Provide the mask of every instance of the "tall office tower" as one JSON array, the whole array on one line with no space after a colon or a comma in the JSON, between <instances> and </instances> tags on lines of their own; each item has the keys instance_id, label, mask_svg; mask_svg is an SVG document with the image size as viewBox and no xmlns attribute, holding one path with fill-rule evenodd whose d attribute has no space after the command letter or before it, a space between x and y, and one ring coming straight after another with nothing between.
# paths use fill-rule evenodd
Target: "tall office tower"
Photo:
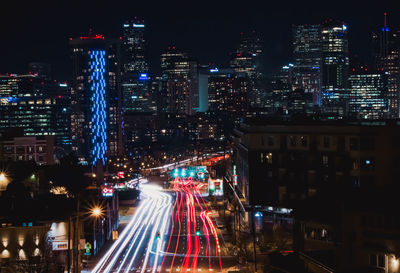
<instances>
[{"instance_id":1,"label":"tall office tower","mask_svg":"<svg viewBox=\"0 0 400 273\"><path fill-rule=\"evenodd\" d=\"M288 101L289 95L292 91L294 79L293 64L290 64L283 66L279 72L273 75L270 81L271 89L269 93L268 100L270 103L267 109L269 114L274 114L278 113L283 114L288 114Z\"/></svg>"},{"instance_id":2,"label":"tall office tower","mask_svg":"<svg viewBox=\"0 0 400 273\"><path fill-rule=\"evenodd\" d=\"M230 65L235 71L239 73L241 72L246 73L249 79L249 106L254 107L265 107L264 103L266 94L265 89L262 84L263 73L262 72L261 66L262 48L261 44L260 39L254 31L247 34L241 33L240 40L238 46L232 56L231 60Z\"/></svg>"},{"instance_id":3,"label":"tall office tower","mask_svg":"<svg viewBox=\"0 0 400 273\"><path fill-rule=\"evenodd\" d=\"M372 34L373 47L376 67L379 71L387 73L388 77L388 89L386 94L389 105L389 118L399 118L399 103L400 95L399 97L400 87L400 60L399 56L400 40L400 33L389 29L387 25L387 15L385 12L384 17L384 25L380 31Z\"/></svg>"},{"instance_id":4,"label":"tall office tower","mask_svg":"<svg viewBox=\"0 0 400 273\"><path fill-rule=\"evenodd\" d=\"M116 39L107 39L101 35L88 34L90 36L70 39L70 45L72 53L73 72L71 98L72 104L71 126L72 134L73 148L83 161L98 166L104 165L108 156L119 156L123 154L124 150L122 138L122 128L120 68L120 40Z\"/></svg>"},{"instance_id":5,"label":"tall office tower","mask_svg":"<svg viewBox=\"0 0 400 273\"><path fill-rule=\"evenodd\" d=\"M225 114L233 118L238 118L243 116L247 110L248 100L247 96L248 88L248 79L245 73L238 73L231 69L211 69L208 78L208 105L209 111L218 113L222 115Z\"/></svg>"},{"instance_id":6,"label":"tall office tower","mask_svg":"<svg viewBox=\"0 0 400 273\"><path fill-rule=\"evenodd\" d=\"M161 56L161 64L163 84L163 93L165 93L165 100L162 104L166 105L165 108L167 112L172 113L192 115L194 113L193 106L196 93L198 97L198 83L197 62L190 59L187 53L179 51L174 46L168 48Z\"/></svg>"},{"instance_id":7,"label":"tall office tower","mask_svg":"<svg viewBox=\"0 0 400 273\"><path fill-rule=\"evenodd\" d=\"M293 37L294 75L293 89L299 88L304 90L305 93L312 93L314 105L320 105L321 85L322 76L321 72L322 60L321 37L321 25L299 25L293 27Z\"/></svg>"},{"instance_id":8,"label":"tall office tower","mask_svg":"<svg viewBox=\"0 0 400 273\"><path fill-rule=\"evenodd\" d=\"M347 32L347 26L342 23L331 20L323 23L321 32L322 60L322 102L321 111L323 116L328 119L341 119L345 117L347 113L347 105L349 93L348 87L349 61L348 41Z\"/></svg>"},{"instance_id":9,"label":"tall office tower","mask_svg":"<svg viewBox=\"0 0 400 273\"><path fill-rule=\"evenodd\" d=\"M149 81L149 68L146 57L146 50L145 31L146 27L143 20L139 20L136 18L128 21L123 24L122 49L123 77L122 83L123 105L124 112L155 112L155 102L150 90Z\"/></svg>"},{"instance_id":10,"label":"tall office tower","mask_svg":"<svg viewBox=\"0 0 400 273\"><path fill-rule=\"evenodd\" d=\"M70 152L71 148L70 125L70 102L69 89L66 83L62 83L46 80L35 74L22 75L12 74L0 75L0 135L5 137L26 136L45 136L50 135L55 137L55 146L66 153Z\"/></svg>"},{"instance_id":11,"label":"tall office tower","mask_svg":"<svg viewBox=\"0 0 400 273\"><path fill-rule=\"evenodd\" d=\"M359 119L380 119L387 118L388 114L388 101L386 97L387 89L387 76L384 72L378 71L372 71L366 67L361 69L352 69L352 73L349 77L349 87L350 91L349 104L349 117Z\"/></svg>"}]
</instances>

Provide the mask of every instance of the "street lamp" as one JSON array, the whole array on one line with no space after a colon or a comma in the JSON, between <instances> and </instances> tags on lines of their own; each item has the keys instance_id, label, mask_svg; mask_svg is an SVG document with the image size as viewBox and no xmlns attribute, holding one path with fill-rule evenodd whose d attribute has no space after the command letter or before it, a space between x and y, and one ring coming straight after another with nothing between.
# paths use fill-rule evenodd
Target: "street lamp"
<instances>
[{"instance_id":1,"label":"street lamp","mask_svg":"<svg viewBox=\"0 0 400 273\"><path fill-rule=\"evenodd\" d=\"M10 182L8 178L6 173L4 172L0 172L0 191L6 190L8 183Z\"/></svg>"},{"instance_id":2,"label":"street lamp","mask_svg":"<svg viewBox=\"0 0 400 273\"><path fill-rule=\"evenodd\" d=\"M1 172L0 175L0 182L2 182L6 180L6 174L3 172Z\"/></svg>"},{"instance_id":3,"label":"street lamp","mask_svg":"<svg viewBox=\"0 0 400 273\"><path fill-rule=\"evenodd\" d=\"M91 215L94 219L93 220L93 255L95 255L96 249L96 235L95 228L96 220L100 217L102 216L103 212L102 208L98 206L96 206L91 209Z\"/></svg>"}]
</instances>

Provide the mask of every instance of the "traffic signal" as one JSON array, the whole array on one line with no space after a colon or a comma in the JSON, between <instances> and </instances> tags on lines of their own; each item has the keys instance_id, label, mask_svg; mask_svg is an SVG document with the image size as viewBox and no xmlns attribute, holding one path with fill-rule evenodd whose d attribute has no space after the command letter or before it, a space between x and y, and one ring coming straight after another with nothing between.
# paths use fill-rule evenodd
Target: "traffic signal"
<instances>
[{"instance_id":1,"label":"traffic signal","mask_svg":"<svg viewBox=\"0 0 400 273\"><path fill-rule=\"evenodd\" d=\"M200 236L201 234L200 229L196 229L196 236Z\"/></svg>"}]
</instances>

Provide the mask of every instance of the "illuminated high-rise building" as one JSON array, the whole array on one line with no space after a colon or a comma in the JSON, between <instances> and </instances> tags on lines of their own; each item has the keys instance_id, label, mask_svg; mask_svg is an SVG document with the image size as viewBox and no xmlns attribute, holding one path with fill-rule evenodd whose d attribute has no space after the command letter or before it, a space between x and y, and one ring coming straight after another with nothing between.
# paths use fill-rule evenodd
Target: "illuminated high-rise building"
<instances>
[{"instance_id":1,"label":"illuminated high-rise building","mask_svg":"<svg viewBox=\"0 0 400 273\"><path fill-rule=\"evenodd\" d=\"M247 110L248 100L247 94L248 90L248 81L245 73L238 73L231 69L211 69L208 79L208 97L209 111L230 115L232 118L237 117L242 117Z\"/></svg>"},{"instance_id":2,"label":"illuminated high-rise building","mask_svg":"<svg viewBox=\"0 0 400 273\"><path fill-rule=\"evenodd\" d=\"M70 105L69 87L66 83L62 83L46 80L36 74L19 75L15 74L9 74L7 75L0 75L0 135L7 137L32 136L54 136L56 147L67 153L71 150L70 119L71 112Z\"/></svg>"},{"instance_id":3,"label":"illuminated high-rise building","mask_svg":"<svg viewBox=\"0 0 400 273\"><path fill-rule=\"evenodd\" d=\"M294 65L289 63L288 65L282 66L279 72L273 75L272 76L270 81L271 89L269 95L269 99L270 103L268 107L268 111L270 114L279 113L284 114L288 114L288 101L290 92L292 92L294 77L293 69Z\"/></svg>"},{"instance_id":4,"label":"illuminated high-rise building","mask_svg":"<svg viewBox=\"0 0 400 273\"><path fill-rule=\"evenodd\" d=\"M162 102L160 107L165 109L166 112L172 113L192 115L196 106L194 104L195 97L198 96L198 83L197 62L188 57L187 53L179 51L173 46L167 49L161 56L162 82L163 82L162 93L165 94L164 101Z\"/></svg>"},{"instance_id":5,"label":"illuminated high-rise building","mask_svg":"<svg viewBox=\"0 0 400 273\"><path fill-rule=\"evenodd\" d=\"M348 100L349 92L348 88L349 58L347 30L347 26L343 23L330 20L323 23L321 31L322 65L322 97L321 112L324 117L330 119L343 119L347 114Z\"/></svg>"},{"instance_id":6,"label":"illuminated high-rise building","mask_svg":"<svg viewBox=\"0 0 400 273\"><path fill-rule=\"evenodd\" d=\"M380 30L372 34L373 50L374 51L375 63L377 70L387 73L388 81L388 87L386 95L389 105L389 118L399 118L399 114L400 70L400 60L399 56L400 44L400 32L391 30L387 24L387 15L385 12L384 17L384 25Z\"/></svg>"},{"instance_id":7,"label":"illuminated high-rise building","mask_svg":"<svg viewBox=\"0 0 400 273\"><path fill-rule=\"evenodd\" d=\"M123 26L122 47L123 51L122 57L124 73L147 73L149 69L148 64L146 58L146 51L145 31L146 27L143 20L139 20L135 18L124 23Z\"/></svg>"},{"instance_id":8,"label":"illuminated high-rise building","mask_svg":"<svg viewBox=\"0 0 400 273\"><path fill-rule=\"evenodd\" d=\"M349 88L350 92L349 101L349 117L359 119L382 119L387 118L388 112L388 102L385 95L387 92L387 75L381 72L371 71L367 68L360 70L355 69L349 77Z\"/></svg>"},{"instance_id":9,"label":"illuminated high-rise building","mask_svg":"<svg viewBox=\"0 0 400 273\"><path fill-rule=\"evenodd\" d=\"M155 101L150 89L149 78L149 68L146 56L146 45L145 34L146 26L143 20L135 19L127 21L123 24L122 49L123 77L122 83L123 103L123 108L124 112L155 112L156 110Z\"/></svg>"},{"instance_id":10,"label":"illuminated high-rise building","mask_svg":"<svg viewBox=\"0 0 400 273\"><path fill-rule=\"evenodd\" d=\"M124 151L122 140L122 116L120 81L120 39L107 39L101 35L91 34L88 36L70 39L70 44L72 56L73 69L72 88L71 95L72 105L71 124L73 148L76 153L80 156L81 161L98 166L105 163L107 157L122 155Z\"/></svg>"},{"instance_id":11,"label":"illuminated high-rise building","mask_svg":"<svg viewBox=\"0 0 400 273\"><path fill-rule=\"evenodd\" d=\"M322 72L321 74L322 59L321 36L321 25L299 25L293 27L293 38L294 74L293 89L299 88L304 90L305 93L311 93L313 96L314 105L319 105L320 103Z\"/></svg>"},{"instance_id":12,"label":"illuminated high-rise building","mask_svg":"<svg viewBox=\"0 0 400 273\"><path fill-rule=\"evenodd\" d=\"M248 96L249 102L249 106L254 107L265 107L264 103L266 93L264 88L262 82L263 75L261 67L261 59L263 52L261 42L256 32L253 31L249 33L241 33L240 40L236 49L232 56L230 63L231 68L233 68L235 72L240 73L245 73L249 80L249 91Z\"/></svg>"}]
</instances>

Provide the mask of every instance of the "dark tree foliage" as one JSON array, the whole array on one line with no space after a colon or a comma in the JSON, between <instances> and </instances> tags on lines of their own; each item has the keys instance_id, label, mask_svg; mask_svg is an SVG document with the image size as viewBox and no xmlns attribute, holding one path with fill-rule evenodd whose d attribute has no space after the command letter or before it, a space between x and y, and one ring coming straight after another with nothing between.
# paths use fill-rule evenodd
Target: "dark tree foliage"
<instances>
[{"instance_id":1,"label":"dark tree foliage","mask_svg":"<svg viewBox=\"0 0 400 273\"><path fill-rule=\"evenodd\" d=\"M56 165L50 166L46 169L44 174L48 180L53 182L56 186L64 186L70 192L75 195L82 191L86 187L86 182L83 168L78 164L78 160L76 156L72 154L70 154L60 160L60 164Z\"/></svg>"},{"instance_id":2,"label":"dark tree foliage","mask_svg":"<svg viewBox=\"0 0 400 273\"><path fill-rule=\"evenodd\" d=\"M0 170L5 172L7 174L8 178L14 182L21 182L30 176L37 171L38 167L34 161L19 161L15 162L7 161L2 161L4 162L0 162Z\"/></svg>"}]
</instances>

